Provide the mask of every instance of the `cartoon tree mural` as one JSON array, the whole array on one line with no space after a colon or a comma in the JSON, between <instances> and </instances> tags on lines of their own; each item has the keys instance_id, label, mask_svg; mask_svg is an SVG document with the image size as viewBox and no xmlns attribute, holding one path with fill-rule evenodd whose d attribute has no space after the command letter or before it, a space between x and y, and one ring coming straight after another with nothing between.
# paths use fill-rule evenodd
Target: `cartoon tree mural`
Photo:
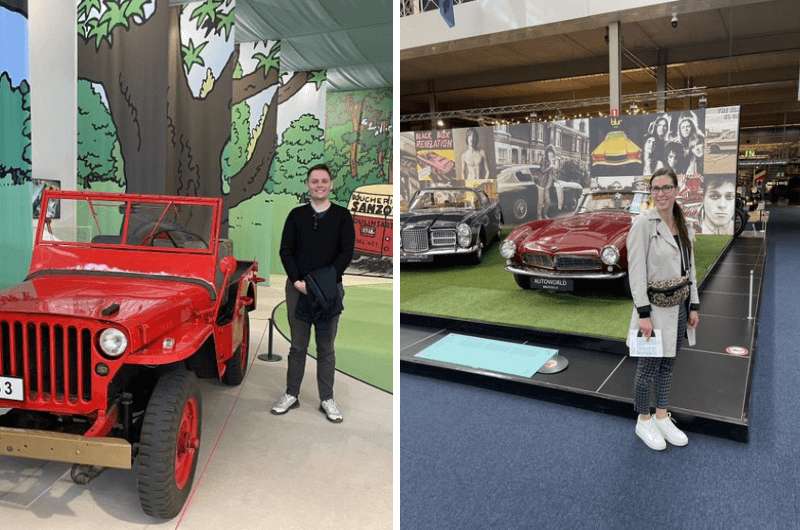
<instances>
[{"instance_id":1,"label":"cartoon tree mural","mask_svg":"<svg viewBox=\"0 0 800 530\"><path fill-rule=\"evenodd\" d=\"M122 169L122 161L119 155L119 144L117 140L117 132L108 110L105 106L101 97L94 89L90 83L84 80L78 80L78 185L83 188L89 188L92 182L112 181L123 188L125 184Z\"/></svg>"},{"instance_id":2,"label":"cartoon tree mural","mask_svg":"<svg viewBox=\"0 0 800 530\"><path fill-rule=\"evenodd\" d=\"M277 193L293 195L299 199L303 197L307 189L305 183L308 167L323 162L325 158L323 138L325 132L319 127L320 123L318 118L312 114L305 114L291 122L289 127L283 132L282 141L278 147L270 172L270 178L266 184L265 190L272 195Z\"/></svg>"},{"instance_id":3,"label":"cartoon tree mural","mask_svg":"<svg viewBox=\"0 0 800 530\"><path fill-rule=\"evenodd\" d=\"M9 74L3 71L0 75L0 111L3 117L2 124L3 129L12 133L3 135L3 142L0 142L0 178L10 178L13 184L21 184L30 179L31 161L30 89L27 81L23 79L17 87L13 87Z\"/></svg>"},{"instance_id":4,"label":"cartoon tree mural","mask_svg":"<svg viewBox=\"0 0 800 530\"><path fill-rule=\"evenodd\" d=\"M349 91L348 92L330 93L327 106L326 147L332 170L336 177L334 193L336 200L343 203L349 200L354 189L366 184L392 182L391 163L391 115L392 103L390 90Z\"/></svg>"},{"instance_id":5,"label":"cartoon tree mural","mask_svg":"<svg viewBox=\"0 0 800 530\"><path fill-rule=\"evenodd\" d=\"M96 59L79 61L79 77L102 84L106 87L112 119L116 124L130 192L154 192L137 188L143 182L148 158L164 158L162 121L139 119L144 94L152 91L149 78L140 72L112 70L104 66L112 54L124 64L137 65L149 63L150 56L164 51L152 43L168 37L167 47L182 67L183 74L170 86L166 122L166 140L170 147L167 171L174 173L176 193L188 195L198 194L223 196L226 211L261 192L266 185L277 146L276 128L278 105L292 97L310 80L324 76L324 72L299 72L284 80L279 74L279 43L274 44L267 54L263 54L255 71L239 78L233 76L239 53L235 48L203 97L194 95L189 85L188 76L194 68L206 66L203 57L209 40L181 42L181 31L168 31L169 27L180 28L182 10L190 10L189 22L207 38L232 39L234 0L205 0L171 8L164 1L154 5L154 0L81 0L78 7L80 53L94 53ZM249 158L234 174L232 170L241 161L236 150L244 138L233 138L234 146L225 151L233 133L230 126L200 127L198 121L211 118L219 124L222 116L230 116L230 109L249 97L272 87L277 87L264 115L263 134L258 135ZM227 163L228 175L222 170Z\"/></svg>"}]
</instances>

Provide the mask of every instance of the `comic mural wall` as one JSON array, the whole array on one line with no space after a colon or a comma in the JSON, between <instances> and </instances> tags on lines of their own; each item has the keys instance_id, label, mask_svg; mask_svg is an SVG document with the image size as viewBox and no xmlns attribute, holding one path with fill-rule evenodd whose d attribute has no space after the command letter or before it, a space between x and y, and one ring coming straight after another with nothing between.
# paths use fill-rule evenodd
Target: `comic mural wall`
<instances>
[{"instance_id":1,"label":"comic mural wall","mask_svg":"<svg viewBox=\"0 0 800 530\"><path fill-rule=\"evenodd\" d=\"M739 106L664 113L625 116L613 121L608 118L580 119L487 127L408 132L401 134L401 208L405 205L419 188L444 185L480 187L499 200L505 225L515 225L538 219L568 215L575 211L581 194L585 188L623 189L647 187L649 176L660 167L671 167L679 177L679 199L697 233L733 234L738 138Z\"/></svg>"},{"instance_id":2,"label":"comic mural wall","mask_svg":"<svg viewBox=\"0 0 800 530\"><path fill-rule=\"evenodd\" d=\"M0 164L0 254L4 257L0 262L0 288L12 284L22 279L27 271L32 247L32 205L30 92L29 85L27 0L0 0L0 47L3 51L0 57Z\"/></svg>"},{"instance_id":3,"label":"comic mural wall","mask_svg":"<svg viewBox=\"0 0 800 530\"><path fill-rule=\"evenodd\" d=\"M333 128L326 136L326 98L327 94L326 71L286 72L280 68L280 42L270 41L234 44L235 0L204 0L172 6L161 0L83 0L78 3L78 121L78 186L99 191L217 196L223 198L226 214L223 230L233 241L235 254L241 259L257 259L263 272L283 273L278 254L281 229L289 210L304 201L306 167L327 160L336 173L334 200L347 206L355 189L362 185L389 181L391 133L390 129L391 91L365 91L343 96L358 113L358 122L331 112ZM391 274L391 262L370 253L362 266L352 272Z\"/></svg>"}]
</instances>

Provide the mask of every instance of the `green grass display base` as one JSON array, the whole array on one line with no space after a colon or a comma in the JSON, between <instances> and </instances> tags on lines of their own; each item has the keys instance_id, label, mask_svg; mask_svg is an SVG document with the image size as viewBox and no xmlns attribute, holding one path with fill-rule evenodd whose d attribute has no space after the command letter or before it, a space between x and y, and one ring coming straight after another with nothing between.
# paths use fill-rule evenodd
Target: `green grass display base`
<instances>
[{"instance_id":1,"label":"green grass display base","mask_svg":"<svg viewBox=\"0 0 800 530\"><path fill-rule=\"evenodd\" d=\"M453 261L445 266L435 265L404 267L400 276L401 296L401 311L502 324L518 325L545 330L619 339L625 339L633 303L622 294L622 283L616 282L618 289L606 288L591 292L557 293L522 289L517 286L512 275L504 270L504 263L496 243L488 249L480 266L468 265ZM698 235L695 245L697 274L699 282L732 238L728 236Z\"/></svg>"},{"instance_id":2,"label":"green grass display base","mask_svg":"<svg viewBox=\"0 0 800 530\"><path fill-rule=\"evenodd\" d=\"M341 315L335 344L336 352L336 369L388 392L392 392L392 284L377 285L357 286L347 287L344 302L345 310ZM288 313L284 302L275 311L275 323L279 330L285 337L289 337ZM309 354L316 358L316 347L312 333Z\"/></svg>"}]
</instances>

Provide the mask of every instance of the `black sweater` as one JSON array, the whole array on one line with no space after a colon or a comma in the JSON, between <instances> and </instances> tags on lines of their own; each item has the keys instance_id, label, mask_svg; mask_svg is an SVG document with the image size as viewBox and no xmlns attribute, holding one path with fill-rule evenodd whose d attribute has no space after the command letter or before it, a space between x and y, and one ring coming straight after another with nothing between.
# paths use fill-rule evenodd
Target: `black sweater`
<instances>
[{"instance_id":1,"label":"black sweater","mask_svg":"<svg viewBox=\"0 0 800 530\"><path fill-rule=\"evenodd\" d=\"M282 263L290 281L293 283L304 278L308 273L326 266L333 266L337 273L337 281L341 282L342 275L352 260L355 240L353 221L350 212L344 207L331 203L330 208L320 215L315 213L311 205L307 204L294 208L289 214L284 225L280 248L280 255ZM317 227L314 231L315 217Z\"/></svg>"}]
</instances>

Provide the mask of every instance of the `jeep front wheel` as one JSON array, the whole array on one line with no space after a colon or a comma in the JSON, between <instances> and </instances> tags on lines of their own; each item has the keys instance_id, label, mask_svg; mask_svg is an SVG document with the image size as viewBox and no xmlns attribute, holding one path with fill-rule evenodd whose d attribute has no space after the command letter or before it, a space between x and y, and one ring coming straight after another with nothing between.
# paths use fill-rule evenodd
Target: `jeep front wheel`
<instances>
[{"instance_id":1,"label":"jeep front wheel","mask_svg":"<svg viewBox=\"0 0 800 530\"><path fill-rule=\"evenodd\" d=\"M144 512L153 517L168 519L175 517L183 507L191 489L199 452L201 425L201 398L194 374L188 371L175 369L160 377L147 405L143 421L138 454L135 467L140 502Z\"/></svg>"},{"instance_id":2,"label":"jeep front wheel","mask_svg":"<svg viewBox=\"0 0 800 530\"><path fill-rule=\"evenodd\" d=\"M235 386L240 384L243 380L248 367L249 357L249 345L250 335L249 314L245 311L243 318L243 323L242 342L233 355L226 363L226 369L223 378L223 382L228 385Z\"/></svg>"}]
</instances>

